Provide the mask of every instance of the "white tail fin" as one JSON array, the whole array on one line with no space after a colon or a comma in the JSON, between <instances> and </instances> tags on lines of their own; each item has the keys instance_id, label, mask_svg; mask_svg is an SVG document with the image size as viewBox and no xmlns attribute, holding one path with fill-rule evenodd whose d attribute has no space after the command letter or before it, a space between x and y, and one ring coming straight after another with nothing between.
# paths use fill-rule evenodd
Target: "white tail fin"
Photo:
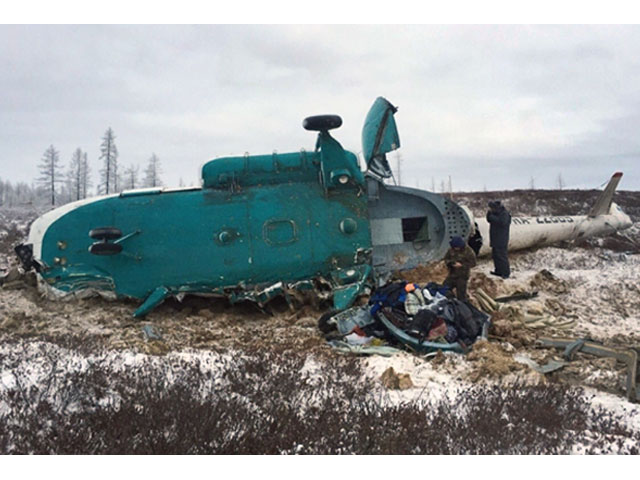
<instances>
[{"instance_id":1,"label":"white tail fin","mask_svg":"<svg viewBox=\"0 0 640 480\"><path fill-rule=\"evenodd\" d=\"M614 173L609 182L593 206L588 215L590 217L595 217L599 215L608 214L610 210L613 196L623 173L621 172Z\"/></svg>"}]
</instances>

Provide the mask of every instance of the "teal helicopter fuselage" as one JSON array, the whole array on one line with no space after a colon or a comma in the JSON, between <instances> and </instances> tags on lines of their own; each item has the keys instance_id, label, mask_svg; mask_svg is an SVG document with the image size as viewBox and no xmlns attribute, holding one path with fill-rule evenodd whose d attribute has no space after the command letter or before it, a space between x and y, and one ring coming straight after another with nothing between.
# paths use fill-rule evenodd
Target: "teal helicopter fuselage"
<instances>
[{"instance_id":1,"label":"teal helicopter fuselage","mask_svg":"<svg viewBox=\"0 0 640 480\"><path fill-rule=\"evenodd\" d=\"M319 129L315 151L267 155L221 158L210 161L202 167L202 187L182 189L140 189L69 204L44 214L32 224L27 244L15 248L25 267L34 266L48 289L64 295L88 290L145 300L134 315L144 315L168 296L188 293L229 295L236 299L248 298L279 282L286 286L324 278L333 290L335 309L347 308L375 272L407 268L443 256L452 235L469 233L469 219L456 204L431 192L385 185L379 175L362 173L356 155L347 151L324 129ZM363 133L363 143L372 142L373 163L367 158L370 171L386 162L383 152L400 146L388 101L379 98L368 116L379 120L373 133ZM391 137L396 143L383 145Z\"/></svg>"}]
</instances>

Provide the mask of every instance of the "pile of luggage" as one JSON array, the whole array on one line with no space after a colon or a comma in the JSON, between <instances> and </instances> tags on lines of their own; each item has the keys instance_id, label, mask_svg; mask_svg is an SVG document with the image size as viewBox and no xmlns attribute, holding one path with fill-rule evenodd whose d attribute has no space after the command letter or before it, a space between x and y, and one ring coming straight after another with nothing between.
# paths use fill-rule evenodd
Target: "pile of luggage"
<instances>
[{"instance_id":1,"label":"pile of luggage","mask_svg":"<svg viewBox=\"0 0 640 480\"><path fill-rule=\"evenodd\" d=\"M342 312L325 314L319 321L319 329L334 341L337 336L349 343L363 345L371 342L380 344L380 340L392 345L400 345L418 352L432 352L436 350L445 350L463 352L480 337L486 338L490 319L489 315L477 309L469 303L460 301L453 297L447 287L432 282L423 287L417 284L402 281L386 284L372 292L368 305L351 308Z\"/></svg>"}]
</instances>

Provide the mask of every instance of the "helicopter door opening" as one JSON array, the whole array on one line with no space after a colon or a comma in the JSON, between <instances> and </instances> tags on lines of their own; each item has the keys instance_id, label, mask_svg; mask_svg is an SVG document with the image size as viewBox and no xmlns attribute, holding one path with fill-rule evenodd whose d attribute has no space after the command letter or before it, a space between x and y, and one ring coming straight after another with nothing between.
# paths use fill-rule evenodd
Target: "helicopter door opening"
<instances>
[{"instance_id":1,"label":"helicopter door opening","mask_svg":"<svg viewBox=\"0 0 640 480\"><path fill-rule=\"evenodd\" d=\"M425 216L421 217L392 218L376 219L371 219L372 245L398 245L404 243L423 243L429 241L428 224L428 217Z\"/></svg>"},{"instance_id":2,"label":"helicopter door opening","mask_svg":"<svg viewBox=\"0 0 640 480\"><path fill-rule=\"evenodd\" d=\"M402 218L402 228L403 242L425 241L428 240L428 226L427 217L412 217L408 218Z\"/></svg>"}]
</instances>

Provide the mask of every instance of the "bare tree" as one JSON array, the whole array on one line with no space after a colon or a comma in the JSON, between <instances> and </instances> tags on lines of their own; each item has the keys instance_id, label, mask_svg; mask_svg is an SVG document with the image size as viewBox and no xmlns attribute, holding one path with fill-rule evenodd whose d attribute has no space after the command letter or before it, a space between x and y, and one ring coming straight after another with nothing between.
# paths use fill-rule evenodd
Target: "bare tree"
<instances>
[{"instance_id":1,"label":"bare tree","mask_svg":"<svg viewBox=\"0 0 640 480\"><path fill-rule=\"evenodd\" d=\"M99 186L99 192L105 194L118 191L118 167L117 163L118 151L115 142L115 136L110 126L103 136L101 147L101 154L100 159L103 160L103 168L101 171L101 183Z\"/></svg>"},{"instance_id":2,"label":"bare tree","mask_svg":"<svg viewBox=\"0 0 640 480\"><path fill-rule=\"evenodd\" d=\"M88 194L87 193L89 189L92 185L90 168L86 152L83 154L81 168L81 181L80 183L82 192L81 193L81 198L87 198Z\"/></svg>"},{"instance_id":3,"label":"bare tree","mask_svg":"<svg viewBox=\"0 0 640 480\"><path fill-rule=\"evenodd\" d=\"M148 164L145 170L145 186L150 187L154 187L162 185L162 182L159 175L162 171L160 165L160 161L154 152L148 162Z\"/></svg>"},{"instance_id":4,"label":"bare tree","mask_svg":"<svg viewBox=\"0 0 640 480\"><path fill-rule=\"evenodd\" d=\"M82 178L83 156L83 151L78 147L73 153L67 174L67 179L71 200L80 200L82 197Z\"/></svg>"},{"instance_id":5,"label":"bare tree","mask_svg":"<svg viewBox=\"0 0 640 480\"><path fill-rule=\"evenodd\" d=\"M39 166L40 175L38 182L43 188L45 192L50 195L51 201L51 205L55 205L56 191L56 186L62 179L59 172L60 168L59 163L59 153L52 144L45 152Z\"/></svg>"},{"instance_id":6,"label":"bare tree","mask_svg":"<svg viewBox=\"0 0 640 480\"><path fill-rule=\"evenodd\" d=\"M139 183L138 179L139 175L139 167L132 164L125 169L124 173L123 184L124 188L130 189L134 189L138 187Z\"/></svg>"},{"instance_id":7,"label":"bare tree","mask_svg":"<svg viewBox=\"0 0 640 480\"><path fill-rule=\"evenodd\" d=\"M558 189L562 191L565 186L565 182L564 181L561 173L559 173L557 178L556 183Z\"/></svg>"},{"instance_id":8,"label":"bare tree","mask_svg":"<svg viewBox=\"0 0 640 480\"><path fill-rule=\"evenodd\" d=\"M4 188L4 201L3 203L11 207L14 203L13 192L13 185L8 181L6 181Z\"/></svg>"},{"instance_id":9,"label":"bare tree","mask_svg":"<svg viewBox=\"0 0 640 480\"><path fill-rule=\"evenodd\" d=\"M67 186L71 201L87 198L87 191L91 184L89 166L86 152L82 152L81 148L77 148L74 152L70 163L67 175Z\"/></svg>"}]
</instances>

